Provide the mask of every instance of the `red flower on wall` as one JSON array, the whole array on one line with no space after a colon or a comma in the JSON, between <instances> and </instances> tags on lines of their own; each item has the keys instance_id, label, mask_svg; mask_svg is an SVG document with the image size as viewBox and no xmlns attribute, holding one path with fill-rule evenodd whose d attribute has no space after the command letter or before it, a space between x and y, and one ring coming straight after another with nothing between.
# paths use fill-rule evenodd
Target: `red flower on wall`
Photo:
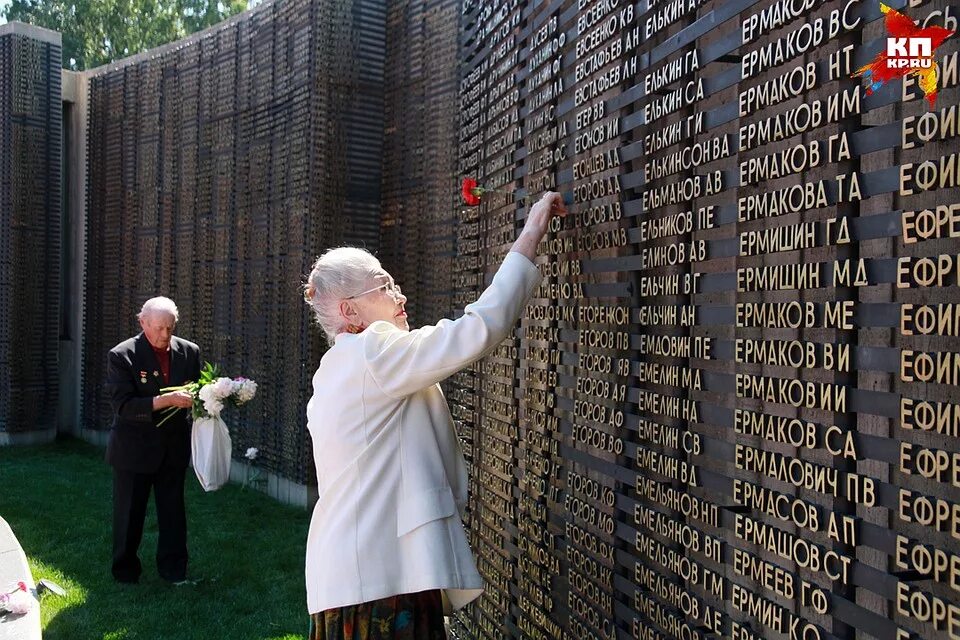
<instances>
[{"instance_id":1,"label":"red flower on wall","mask_svg":"<svg viewBox=\"0 0 960 640\"><path fill-rule=\"evenodd\" d=\"M471 178L464 178L462 185L462 194L465 204L469 206L478 206L481 202L481 197L484 191L483 187L479 187L477 181Z\"/></svg>"},{"instance_id":2,"label":"red flower on wall","mask_svg":"<svg viewBox=\"0 0 960 640\"><path fill-rule=\"evenodd\" d=\"M509 191L488 188L480 185L474 178L463 178L461 192L464 202L468 206L479 206L485 193L497 193L505 195L513 195L513 192ZM572 192L561 193L565 204L573 204ZM525 196L515 197L516 202L523 204L533 200L529 194Z\"/></svg>"}]
</instances>

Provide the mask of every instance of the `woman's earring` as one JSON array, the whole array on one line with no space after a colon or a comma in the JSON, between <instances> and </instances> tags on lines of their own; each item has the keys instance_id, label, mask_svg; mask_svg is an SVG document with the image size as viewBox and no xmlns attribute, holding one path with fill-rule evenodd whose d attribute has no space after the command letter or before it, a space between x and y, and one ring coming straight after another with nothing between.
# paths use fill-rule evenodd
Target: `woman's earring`
<instances>
[{"instance_id":1,"label":"woman's earring","mask_svg":"<svg viewBox=\"0 0 960 640\"><path fill-rule=\"evenodd\" d=\"M347 327L348 334L349 333L354 334L358 334L362 332L363 328L359 326L351 324Z\"/></svg>"}]
</instances>

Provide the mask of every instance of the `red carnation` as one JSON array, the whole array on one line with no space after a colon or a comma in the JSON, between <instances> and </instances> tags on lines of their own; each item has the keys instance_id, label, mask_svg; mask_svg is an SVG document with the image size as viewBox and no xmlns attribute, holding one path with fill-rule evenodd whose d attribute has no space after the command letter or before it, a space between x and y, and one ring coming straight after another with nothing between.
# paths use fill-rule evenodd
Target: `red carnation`
<instances>
[{"instance_id":1,"label":"red carnation","mask_svg":"<svg viewBox=\"0 0 960 640\"><path fill-rule=\"evenodd\" d=\"M17 584L20 591L27 592L28 590L26 583L20 580Z\"/></svg>"},{"instance_id":2,"label":"red carnation","mask_svg":"<svg viewBox=\"0 0 960 640\"><path fill-rule=\"evenodd\" d=\"M481 196L483 192L483 189L479 187L477 181L471 178L464 178L462 185L462 196L467 206L478 206L481 202Z\"/></svg>"},{"instance_id":3,"label":"red carnation","mask_svg":"<svg viewBox=\"0 0 960 640\"><path fill-rule=\"evenodd\" d=\"M496 193L511 197L518 203L523 204L533 200L530 194L517 197L513 192L480 186L476 180L472 178L463 178L461 194L466 205L469 206L475 206L479 205L484 194L491 193ZM573 200L572 193L562 193L564 204L572 204Z\"/></svg>"}]
</instances>

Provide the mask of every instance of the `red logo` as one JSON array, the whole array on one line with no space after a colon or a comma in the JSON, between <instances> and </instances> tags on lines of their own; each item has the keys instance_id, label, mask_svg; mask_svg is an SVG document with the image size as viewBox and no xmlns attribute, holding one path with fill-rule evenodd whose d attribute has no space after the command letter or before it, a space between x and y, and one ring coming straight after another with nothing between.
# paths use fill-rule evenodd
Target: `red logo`
<instances>
[{"instance_id":1,"label":"red logo","mask_svg":"<svg viewBox=\"0 0 960 640\"><path fill-rule=\"evenodd\" d=\"M885 17L884 22L889 35L884 52L879 54L868 64L863 66L854 73L854 77L862 76L867 82L865 93L869 95L883 86L886 82L912 74L917 76L918 84L923 91L931 109L934 107L938 88L939 68L932 54L945 40L954 35L954 31L938 26L921 27L910 18L881 3L880 8Z\"/></svg>"}]
</instances>

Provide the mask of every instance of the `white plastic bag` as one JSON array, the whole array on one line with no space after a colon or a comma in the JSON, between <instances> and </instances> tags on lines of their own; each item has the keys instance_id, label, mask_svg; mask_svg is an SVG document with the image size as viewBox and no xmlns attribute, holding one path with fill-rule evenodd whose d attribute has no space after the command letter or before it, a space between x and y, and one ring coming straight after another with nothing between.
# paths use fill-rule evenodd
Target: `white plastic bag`
<instances>
[{"instance_id":1,"label":"white plastic bag","mask_svg":"<svg viewBox=\"0 0 960 640\"><path fill-rule=\"evenodd\" d=\"M192 461L195 472L202 487L207 492L217 490L229 481L232 450L232 444L228 429L222 419L218 417L205 417L195 419L192 428Z\"/></svg>"}]
</instances>

